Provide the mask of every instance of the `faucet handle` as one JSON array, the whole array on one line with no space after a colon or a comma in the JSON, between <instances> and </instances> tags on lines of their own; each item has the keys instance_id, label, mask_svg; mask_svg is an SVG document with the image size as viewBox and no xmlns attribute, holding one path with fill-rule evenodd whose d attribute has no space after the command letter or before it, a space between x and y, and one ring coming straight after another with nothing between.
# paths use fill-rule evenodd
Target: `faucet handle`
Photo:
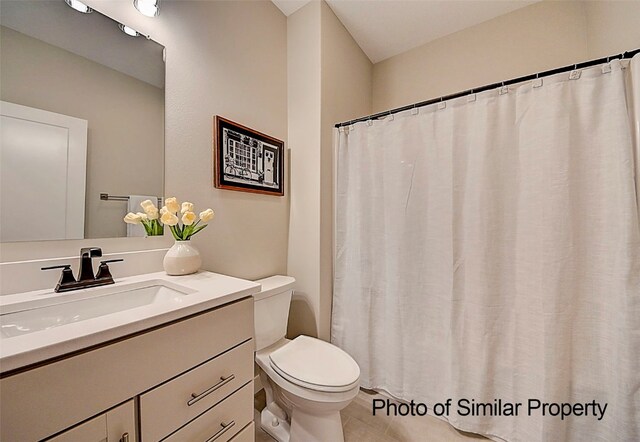
<instances>
[{"instance_id":1,"label":"faucet handle","mask_svg":"<svg viewBox=\"0 0 640 442\"><path fill-rule=\"evenodd\" d=\"M50 266L46 267L42 267L41 270L47 270L60 269L64 269L66 270L71 268L71 266L70 264L66 264L64 265Z\"/></svg>"},{"instance_id":2,"label":"faucet handle","mask_svg":"<svg viewBox=\"0 0 640 442\"><path fill-rule=\"evenodd\" d=\"M64 265L52 266L46 267L42 267L41 270L63 269L58 283L55 288L55 292L59 292L61 288L64 288L64 286L75 283L76 281L70 266L68 263Z\"/></svg>"},{"instance_id":3,"label":"faucet handle","mask_svg":"<svg viewBox=\"0 0 640 442\"><path fill-rule=\"evenodd\" d=\"M110 272L108 265L110 263L121 262L125 260L123 259L110 259L112 260L107 260L101 261L96 275L96 279L111 279L113 282L113 278Z\"/></svg>"}]
</instances>

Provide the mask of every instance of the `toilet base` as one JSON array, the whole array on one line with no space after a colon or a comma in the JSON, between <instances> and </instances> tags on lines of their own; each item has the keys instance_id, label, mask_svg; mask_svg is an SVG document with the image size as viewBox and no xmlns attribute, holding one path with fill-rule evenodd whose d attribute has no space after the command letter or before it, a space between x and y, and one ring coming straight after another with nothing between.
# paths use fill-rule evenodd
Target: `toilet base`
<instances>
[{"instance_id":1,"label":"toilet base","mask_svg":"<svg viewBox=\"0 0 640 442\"><path fill-rule=\"evenodd\" d=\"M288 422L275 416L271 411L266 408L260 413L260 425L262 429L272 437L279 442L344 442L344 438L340 413L338 412L329 413L321 416L307 414L298 410L294 410L292 418L292 426Z\"/></svg>"},{"instance_id":2,"label":"toilet base","mask_svg":"<svg viewBox=\"0 0 640 442\"><path fill-rule=\"evenodd\" d=\"M275 416L266 406L261 413L261 420L260 425L263 430L279 442L289 442L290 438L290 426L288 422Z\"/></svg>"},{"instance_id":3,"label":"toilet base","mask_svg":"<svg viewBox=\"0 0 640 442\"><path fill-rule=\"evenodd\" d=\"M328 441L335 442L344 442L344 438L340 412L336 411L323 414L309 414L305 413L299 409L294 409L292 414L291 423L290 442L324 442Z\"/></svg>"}]
</instances>

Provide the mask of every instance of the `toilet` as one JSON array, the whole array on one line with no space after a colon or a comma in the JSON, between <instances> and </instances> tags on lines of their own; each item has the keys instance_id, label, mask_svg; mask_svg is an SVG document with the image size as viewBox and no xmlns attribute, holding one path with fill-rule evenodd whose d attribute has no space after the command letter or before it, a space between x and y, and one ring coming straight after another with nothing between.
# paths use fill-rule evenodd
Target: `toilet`
<instances>
[{"instance_id":1,"label":"toilet","mask_svg":"<svg viewBox=\"0 0 640 442\"><path fill-rule=\"evenodd\" d=\"M256 350L255 357L261 381L266 393L266 406L261 414L261 428L280 442L344 442L340 413L356 396L359 390L360 369L354 359L341 349L327 342L303 335L291 340L285 339L290 305L295 279L287 276L275 276L256 281L262 285L261 292L254 295L254 319Z\"/></svg>"}]
</instances>

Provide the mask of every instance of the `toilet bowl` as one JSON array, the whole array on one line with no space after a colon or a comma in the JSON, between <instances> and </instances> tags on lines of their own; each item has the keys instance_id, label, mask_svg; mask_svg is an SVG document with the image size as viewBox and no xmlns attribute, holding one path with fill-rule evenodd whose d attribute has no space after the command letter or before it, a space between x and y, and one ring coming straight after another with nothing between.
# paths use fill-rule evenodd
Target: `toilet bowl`
<instances>
[{"instance_id":1,"label":"toilet bowl","mask_svg":"<svg viewBox=\"0 0 640 442\"><path fill-rule=\"evenodd\" d=\"M305 442L326 441L339 442L344 441L340 413L356 396L359 390L360 369L355 361L346 352L327 342L304 335L291 340L285 338L294 277L275 276L258 281L262 286L262 291L254 296L254 307L256 350L255 357L262 385L265 389L267 404L261 414L261 428L280 442Z\"/></svg>"}]
</instances>

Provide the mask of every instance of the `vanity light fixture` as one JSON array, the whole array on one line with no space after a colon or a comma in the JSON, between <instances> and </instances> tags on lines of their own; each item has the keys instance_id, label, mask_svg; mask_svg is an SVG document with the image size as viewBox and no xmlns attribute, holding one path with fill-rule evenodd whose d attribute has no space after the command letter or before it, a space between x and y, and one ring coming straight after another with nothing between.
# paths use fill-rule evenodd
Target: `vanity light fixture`
<instances>
[{"instance_id":1,"label":"vanity light fixture","mask_svg":"<svg viewBox=\"0 0 640 442\"><path fill-rule=\"evenodd\" d=\"M82 13L90 13L93 11L90 7L78 0L65 0L65 3L73 9Z\"/></svg>"},{"instance_id":2,"label":"vanity light fixture","mask_svg":"<svg viewBox=\"0 0 640 442\"><path fill-rule=\"evenodd\" d=\"M160 0L134 0L134 6L139 12L148 17L154 17L159 15L159 6Z\"/></svg>"},{"instance_id":3,"label":"vanity light fixture","mask_svg":"<svg viewBox=\"0 0 640 442\"><path fill-rule=\"evenodd\" d=\"M119 24L119 28L126 34L133 37L137 37L141 35L141 34L134 29L130 27L123 24Z\"/></svg>"}]
</instances>

